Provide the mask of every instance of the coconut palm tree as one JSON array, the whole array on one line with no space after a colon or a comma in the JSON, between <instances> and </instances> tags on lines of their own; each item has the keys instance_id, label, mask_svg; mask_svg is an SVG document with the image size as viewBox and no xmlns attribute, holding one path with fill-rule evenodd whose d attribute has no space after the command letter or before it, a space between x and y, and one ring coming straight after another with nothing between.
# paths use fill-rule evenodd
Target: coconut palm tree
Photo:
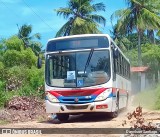
<instances>
[{"instance_id":1,"label":"coconut palm tree","mask_svg":"<svg viewBox=\"0 0 160 137\"><path fill-rule=\"evenodd\" d=\"M38 33L31 35L32 31L32 26L30 25L25 24L23 25L19 28L18 26L19 31L18 29L18 37L23 40L24 44L26 48L30 46L29 45L30 41L36 38L36 39L40 40L41 38L40 34Z\"/></svg>"},{"instance_id":2,"label":"coconut palm tree","mask_svg":"<svg viewBox=\"0 0 160 137\"><path fill-rule=\"evenodd\" d=\"M131 41L128 39L125 33L125 31L121 30L123 31L117 31L116 27L117 29L117 24L111 28L113 29L111 30L110 31L111 36L116 43L118 47L119 47L123 50L121 51L126 51L130 49L132 45Z\"/></svg>"},{"instance_id":3,"label":"coconut palm tree","mask_svg":"<svg viewBox=\"0 0 160 137\"><path fill-rule=\"evenodd\" d=\"M39 42L33 41L36 39L40 40L41 38L40 34L38 33L32 34L32 26L30 25L25 24L23 25L19 28L17 24L18 30L18 36L21 40L22 38L23 44L24 42L24 47L26 48L30 47L36 55L41 51L41 44Z\"/></svg>"},{"instance_id":4,"label":"coconut palm tree","mask_svg":"<svg viewBox=\"0 0 160 137\"><path fill-rule=\"evenodd\" d=\"M115 17L116 18L118 19L117 24L117 31L126 31L126 33L133 32L137 31L138 35L138 65L140 66L142 65L141 56L141 36L145 29L146 30L159 30L160 26L160 15L159 17L160 9L160 1L158 0L126 0L128 7L125 9L118 10L114 13L112 14L111 19L112 21Z\"/></svg>"},{"instance_id":5,"label":"coconut palm tree","mask_svg":"<svg viewBox=\"0 0 160 137\"><path fill-rule=\"evenodd\" d=\"M96 13L96 12L101 11L105 11L105 5L102 3L91 4L93 0L69 0L68 2L68 6L64 8L61 7L61 8L54 10L56 11L58 16L63 16L65 20L66 19L68 20L60 29L57 33L56 36L68 35L79 34L97 33L101 33L100 32L98 29L99 25L102 24L105 26L106 19L104 17L97 14Z\"/></svg>"}]
</instances>

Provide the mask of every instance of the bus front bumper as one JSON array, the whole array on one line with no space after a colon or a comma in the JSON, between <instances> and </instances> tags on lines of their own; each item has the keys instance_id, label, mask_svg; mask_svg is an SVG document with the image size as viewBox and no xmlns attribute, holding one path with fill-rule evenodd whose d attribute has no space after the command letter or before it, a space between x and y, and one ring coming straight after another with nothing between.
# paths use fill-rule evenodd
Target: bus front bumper
<instances>
[{"instance_id":1,"label":"bus front bumper","mask_svg":"<svg viewBox=\"0 0 160 137\"><path fill-rule=\"evenodd\" d=\"M46 100L46 112L49 113L75 113L92 112L110 112L114 111L112 104L115 104L112 102L114 102L112 98L107 98L106 100L102 101L88 103L82 104L71 104L57 103L53 103L48 100Z\"/></svg>"}]
</instances>

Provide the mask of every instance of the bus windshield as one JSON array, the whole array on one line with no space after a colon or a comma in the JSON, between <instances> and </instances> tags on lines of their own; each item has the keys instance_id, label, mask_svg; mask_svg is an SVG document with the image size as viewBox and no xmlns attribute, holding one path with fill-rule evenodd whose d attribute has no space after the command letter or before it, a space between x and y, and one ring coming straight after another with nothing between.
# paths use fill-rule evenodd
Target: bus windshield
<instances>
[{"instance_id":1,"label":"bus windshield","mask_svg":"<svg viewBox=\"0 0 160 137\"><path fill-rule=\"evenodd\" d=\"M111 73L110 70L110 59L109 50L105 49L107 50L102 49L104 50L94 50L73 52L68 53L55 54L51 54L47 55L46 62L46 81L47 85L55 87L66 87L70 88L75 87L85 87L97 85L102 84L108 81L109 81Z\"/></svg>"}]
</instances>

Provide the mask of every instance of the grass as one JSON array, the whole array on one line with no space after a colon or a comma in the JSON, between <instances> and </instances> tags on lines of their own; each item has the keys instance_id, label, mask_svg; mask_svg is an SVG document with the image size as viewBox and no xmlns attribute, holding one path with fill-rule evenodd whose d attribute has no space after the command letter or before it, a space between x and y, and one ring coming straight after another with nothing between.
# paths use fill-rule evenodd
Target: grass
<instances>
[{"instance_id":1,"label":"grass","mask_svg":"<svg viewBox=\"0 0 160 137\"><path fill-rule=\"evenodd\" d=\"M45 117L41 116L40 115L37 119L37 120L39 123L47 120Z\"/></svg>"},{"instance_id":2,"label":"grass","mask_svg":"<svg viewBox=\"0 0 160 137\"><path fill-rule=\"evenodd\" d=\"M160 86L156 88L151 90L139 92L140 93L136 94L133 101L133 105L137 106L139 105L143 107L144 108L152 110L156 110L160 109Z\"/></svg>"},{"instance_id":3,"label":"grass","mask_svg":"<svg viewBox=\"0 0 160 137\"><path fill-rule=\"evenodd\" d=\"M5 120L0 120L0 125L4 125L10 123L9 121Z\"/></svg>"}]
</instances>

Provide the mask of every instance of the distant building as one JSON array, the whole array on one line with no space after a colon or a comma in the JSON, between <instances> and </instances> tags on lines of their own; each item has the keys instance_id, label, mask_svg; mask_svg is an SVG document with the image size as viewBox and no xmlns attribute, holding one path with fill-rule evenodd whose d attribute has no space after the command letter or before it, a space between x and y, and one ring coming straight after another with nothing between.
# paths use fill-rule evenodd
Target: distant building
<instances>
[{"instance_id":1,"label":"distant building","mask_svg":"<svg viewBox=\"0 0 160 137\"><path fill-rule=\"evenodd\" d=\"M149 78L147 77L149 69L149 67L145 66L143 67L131 67L131 71L132 77L131 79L132 83L132 92L134 93L138 93L136 92L142 91L148 88L150 85L151 84Z\"/></svg>"}]
</instances>

